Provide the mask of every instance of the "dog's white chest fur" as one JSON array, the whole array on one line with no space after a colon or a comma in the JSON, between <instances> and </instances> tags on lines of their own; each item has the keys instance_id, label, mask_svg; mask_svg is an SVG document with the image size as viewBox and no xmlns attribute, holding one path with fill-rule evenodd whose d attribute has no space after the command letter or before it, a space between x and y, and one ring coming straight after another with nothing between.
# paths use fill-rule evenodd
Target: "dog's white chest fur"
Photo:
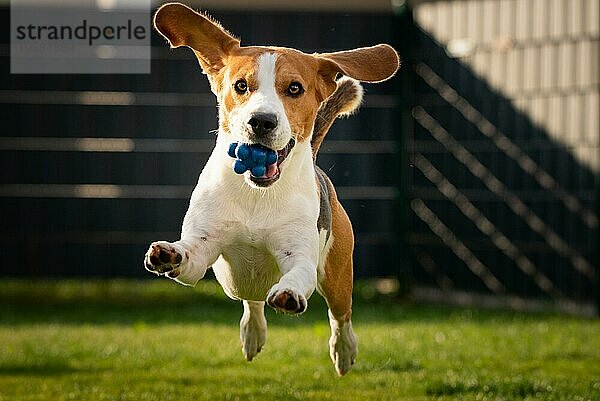
<instances>
[{"instance_id":1,"label":"dog's white chest fur","mask_svg":"<svg viewBox=\"0 0 600 401\"><path fill-rule=\"evenodd\" d=\"M285 173L279 181L267 191L252 189L243 182L242 178L231 171L226 150L227 143L219 137L215 150L200 177L192 198L182 231L183 236L199 236L207 238L202 244L210 250L215 249L213 268L217 279L228 296L236 299L263 300L273 285L279 282L286 270L277 260L305 260L306 266L318 264L320 246L316 223L318 218L318 197L309 144L300 144L292 151L297 154L283 166Z\"/></svg>"},{"instance_id":2,"label":"dog's white chest fur","mask_svg":"<svg viewBox=\"0 0 600 401\"><path fill-rule=\"evenodd\" d=\"M270 239L269 231L260 230L250 230L239 225L234 229L238 234L228 240L228 244L224 245L222 253L213 266L213 270L217 279L228 296L234 299L241 299L259 301L264 300L268 291L282 278L282 271L267 243ZM332 239L326 240L327 232L322 230L319 234L319 250L318 275L322 277L323 273L323 264L326 258ZM284 250L283 252L293 253L293 250Z\"/></svg>"},{"instance_id":3,"label":"dog's white chest fur","mask_svg":"<svg viewBox=\"0 0 600 401\"><path fill-rule=\"evenodd\" d=\"M246 231L240 233L228 244L224 246L222 254L213 266L214 273L228 296L235 299L242 299L260 301L264 300L271 287L280 280L282 274L274 257L265 244L266 236Z\"/></svg>"}]
</instances>

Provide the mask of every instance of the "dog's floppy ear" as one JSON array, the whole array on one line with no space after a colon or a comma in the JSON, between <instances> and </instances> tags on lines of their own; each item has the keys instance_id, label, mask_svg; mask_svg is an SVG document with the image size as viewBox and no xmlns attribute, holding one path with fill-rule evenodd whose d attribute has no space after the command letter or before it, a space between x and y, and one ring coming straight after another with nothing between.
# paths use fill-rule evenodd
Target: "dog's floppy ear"
<instances>
[{"instance_id":1,"label":"dog's floppy ear","mask_svg":"<svg viewBox=\"0 0 600 401\"><path fill-rule=\"evenodd\" d=\"M325 79L327 85L334 81L338 73L342 74L360 81L367 82L380 82L391 78L399 68L400 62L397 52L390 46L386 44L380 44L375 46L331 53L325 53L317 55L320 60L320 68L319 72Z\"/></svg>"},{"instance_id":2,"label":"dog's floppy ear","mask_svg":"<svg viewBox=\"0 0 600 401\"><path fill-rule=\"evenodd\" d=\"M173 48L183 46L193 49L204 72L210 76L219 72L224 67L224 60L234 49L239 48L240 42L226 31L216 22L180 3L167 3L158 9L154 17L154 26L161 35L165 37Z\"/></svg>"}]
</instances>

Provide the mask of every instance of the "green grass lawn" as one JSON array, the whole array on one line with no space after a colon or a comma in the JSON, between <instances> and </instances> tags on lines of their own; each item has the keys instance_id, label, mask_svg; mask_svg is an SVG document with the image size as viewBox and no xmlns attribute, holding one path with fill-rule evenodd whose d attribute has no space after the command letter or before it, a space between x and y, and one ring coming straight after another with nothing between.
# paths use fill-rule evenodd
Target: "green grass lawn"
<instances>
[{"instance_id":1,"label":"green grass lawn","mask_svg":"<svg viewBox=\"0 0 600 401\"><path fill-rule=\"evenodd\" d=\"M556 315L530 315L518 313L413 305L374 295L369 286L362 285L355 298L354 326L359 338L359 355L354 369L344 378L336 377L328 355L329 330L324 303L317 294L310 299L308 312L300 317L287 317L268 310L269 334L266 347L253 362L246 362L240 351L238 324L242 305L227 299L215 282L203 281L193 290L168 281L24 282L3 280L0 284L0 401L37 400L261 400L525 400L600 400L600 322Z\"/></svg>"}]
</instances>

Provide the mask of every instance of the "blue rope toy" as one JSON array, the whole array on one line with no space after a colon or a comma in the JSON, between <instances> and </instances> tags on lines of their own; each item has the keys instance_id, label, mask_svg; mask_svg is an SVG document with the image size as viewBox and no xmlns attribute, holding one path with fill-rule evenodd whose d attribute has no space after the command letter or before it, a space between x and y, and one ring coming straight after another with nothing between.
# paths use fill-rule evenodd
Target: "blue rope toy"
<instances>
[{"instance_id":1,"label":"blue rope toy","mask_svg":"<svg viewBox=\"0 0 600 401\"><path fill-rule=\"evenodd\" d=\"M228 152L229 156L235 159L232 166L235 173L242 174L249 170L254 177L263 177L267 172L267 167L274 164L277 162L278 158L277 152L259 144L250 144L234 142L230 144Z\"/></svg>"}]
</instances>

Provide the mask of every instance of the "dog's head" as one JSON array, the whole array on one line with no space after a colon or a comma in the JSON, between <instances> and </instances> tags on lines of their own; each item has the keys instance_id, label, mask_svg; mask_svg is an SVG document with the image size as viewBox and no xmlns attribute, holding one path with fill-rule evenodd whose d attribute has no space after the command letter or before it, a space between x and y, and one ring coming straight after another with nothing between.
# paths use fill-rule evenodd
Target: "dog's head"
<instances>
[{"instance_id":1,"label":"dog's head","mask_svg":"<svg viewBox=\"0 0 600 401\"><path fill-rule=\"evenodd\" d=\"M277 47L240 46L240 41L228 33L216 22L179 3L167 3L155 13L154 26L169 42L172 47L187 46L193 50L204 73L208 76L212 90L219 102L220 133L231 136L230 142L258 143L279 152L279 165L290 152L295 143L309 141L319 105L336 90L336 77L343 75L365 82L380 82L393 76L399 67L399 58L394 49L386 44L332 53L309 55L293 49ZM254 186L266 187L275 182L280 174L279 168L276 174L267 178L259 178L246 174L247 181Z\"/></svg>"}]
</instances>

